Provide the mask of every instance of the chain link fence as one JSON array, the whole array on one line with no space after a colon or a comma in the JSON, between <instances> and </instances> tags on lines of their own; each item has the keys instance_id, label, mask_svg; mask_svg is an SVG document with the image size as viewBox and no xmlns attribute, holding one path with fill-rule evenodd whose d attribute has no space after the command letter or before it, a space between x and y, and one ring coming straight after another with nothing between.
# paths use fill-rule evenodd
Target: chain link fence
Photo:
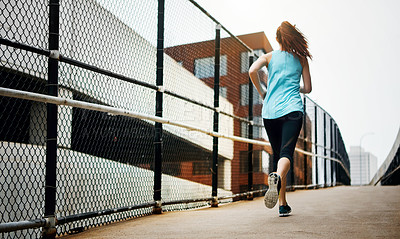
<instances>
[{"instance_id":1,"label":"chain link fence","mask_svg":"<svg viewBox=\"0 0 400 239\"><path fill-rule=\"evenodd\" d=\"M261 111L262 101L254 87L249 83L248 70L249 64L262 54L273 51L263 32L244 35L236 37L192 0L167 1L73 0L25 1L0 1L2 27L0 31L1 64L0 69L0 212L0 238L50 238L78 232L92 227L168 210L180 210L222 203L263 194L267 188L268 173L274 170L271 147L262 124ZM304 123L288 180L290 187L331 186L341 183L349 184L349 165L346 151L338 127L330 115L309 98L304 97L305 109ZM260 74L268 75L265 68Z\"/></svg>"}]
</instances>

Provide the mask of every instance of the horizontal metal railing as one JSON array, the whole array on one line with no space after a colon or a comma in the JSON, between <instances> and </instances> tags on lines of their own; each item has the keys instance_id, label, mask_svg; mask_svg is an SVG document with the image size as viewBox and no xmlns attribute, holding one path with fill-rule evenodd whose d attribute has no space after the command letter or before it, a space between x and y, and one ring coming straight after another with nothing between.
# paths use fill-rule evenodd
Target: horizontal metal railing
<instances>
[{"instance_id":1,"label":"horizontal metal railing","mask_svg":"<svg viewBox=\"0 0 400 239\"><path fill-rule=\"evenodd\" d=\"M155 85L140 81L136 79L124 76L125 75L118 74L111 71L107 70L78 61L64 56L58 52L53 51L30 46L19 42L13 41L6 39L0 38L0 44L3 45L13 47L15 48L32 52L45 56L56 59L61 62L69 64L75 66L98 73L141 86L158 91L162 91L166 94L186 101L205 108L210 110L217 111L220 113L247 123L251 123L251 121L245 118L234 115L220 110L197 101L181 95L179 95L167 89L163 89Z\"/></svg>"},{"instance_id":2,"label":"horizontal metal railing","mask_svg":"<svg viewBox=\"0 0 400 239\"><path fill-rule=\"evenodd\" d=\"M160 117L135 112L124 109L118 108L80 101L70 99L51 96L29 92L11 89L0 87L0 95L4 96L41 102L74 107L91 110L109 113L115 115L119 115L157 122L159 123L172 125L200 132L212 136L229 139L235 141L253 144L263 146L271 146L269 142L256 140L225 134L204 129L196 126ZM310 156L315 156L339 163L343 168L348 176L350 176L350 174L341 161L338 159L327 156L319 155L304 150L296 147L294 151Z\"/></svg>"}]
</instances>

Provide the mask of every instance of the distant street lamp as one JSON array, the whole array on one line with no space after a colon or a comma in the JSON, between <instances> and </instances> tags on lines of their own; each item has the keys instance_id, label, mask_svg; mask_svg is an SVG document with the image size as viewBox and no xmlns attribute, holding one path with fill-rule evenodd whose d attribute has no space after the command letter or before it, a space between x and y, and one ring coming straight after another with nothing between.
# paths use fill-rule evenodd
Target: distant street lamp
<instances>
[{"instance_id":1,"label":"distant street lamp","mask_svg":"<svg viewBox=\"0 0 400 239\"><path fill-rule=\"evenodd\" d=\"M360 185L362 185L362 160L361 149L362 149L361 147L362 141L365 136L371 135L375 134L372 132L368 132L361 136L360 141L360 147L359 151L360 161Z\"/></svg>"}]
</instances>

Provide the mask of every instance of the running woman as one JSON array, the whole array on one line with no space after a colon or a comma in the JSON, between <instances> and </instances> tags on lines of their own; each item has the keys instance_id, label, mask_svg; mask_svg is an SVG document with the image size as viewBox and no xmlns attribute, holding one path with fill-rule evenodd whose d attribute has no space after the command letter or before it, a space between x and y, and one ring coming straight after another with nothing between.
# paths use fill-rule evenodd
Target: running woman
<instances>
[{"instance_id":1,"label":"running woman","mask_svg":"<svg viewBox=\"0 0 400 239\"><path fill-rule=\"evenodd\" d=\"M308 49L308 43L304 35L293 25L284 20L278 28L276 34L276 39L280 46L280 50L276 50L261 56L253 63L249 70L249 74L252 81L258 92L264 100L262 110L262 115L265 129L272 147L275 172L269 174L268 182L269 188L265 195L264 201L267 208L274 208L279 198L279 216L288 216L291 211L291 207L287 204L286 197L286 182L287 174L290 168L290 164L293 160L294 149L302 126L303 116L303 105L300 93L310 93L312 89L308 60L307 58L313 59ZM268 79L262 79L266 81L267 90L261 85L258 73L260 69L265 66L268 68ZM300 80L302 76L304 86L300 86Z\"/></svg>"}]
</instances>

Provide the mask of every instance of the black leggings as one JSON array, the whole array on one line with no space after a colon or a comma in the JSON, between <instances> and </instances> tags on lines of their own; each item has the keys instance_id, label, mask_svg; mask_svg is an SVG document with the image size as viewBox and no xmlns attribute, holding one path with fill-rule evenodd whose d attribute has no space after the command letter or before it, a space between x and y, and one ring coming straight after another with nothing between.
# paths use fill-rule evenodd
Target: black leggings
<instances>
[{"instance_id":1,"label":"black leggings","mask_svg":"<svg viewBox=\"0 0 400 239\"><path fill-rule=\"evenodd\" d=\"M273 153L273 170L276 171L277 169L277 163L280 158L285 157L289 159L292 163L294 151L299 134L302 127L303 117L303 113L300 111L295 111L276 119L263 119L265 128L270 142L272 147Z\"/></svg>"}]
</instances>

